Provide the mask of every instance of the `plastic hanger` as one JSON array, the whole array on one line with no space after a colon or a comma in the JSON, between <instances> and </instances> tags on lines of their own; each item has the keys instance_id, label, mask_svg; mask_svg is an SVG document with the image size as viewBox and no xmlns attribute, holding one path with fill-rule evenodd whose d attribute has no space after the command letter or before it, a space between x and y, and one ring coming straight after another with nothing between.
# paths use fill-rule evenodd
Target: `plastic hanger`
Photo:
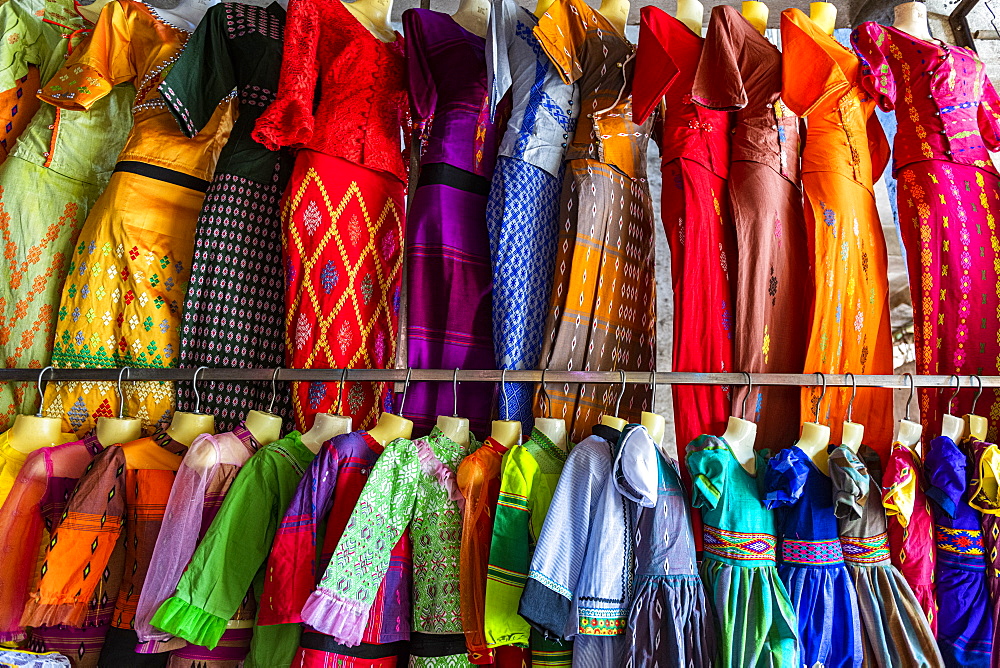
<instances>
[{"instance_id":1,"label":"plastic hanger","mask_svg":"<svg viewBox=\"0 0 1000 668\"><path fill-rule=\"evenodd\" d=\"M542 369L540 400L541 398L544 408L544 416L536 418L534 423L534 427L548 438L555 446L564 451L568 450L568 430L565 420L561 418L554 418L550 416L550 405L549 398L547 394L545 376L547 369Z\"/></svg>"},{"instance_id":2,"label":"plastic hanger","mask_svg":"<svg viewBox=\"0 0 1000 668\"><path fill-rule=\"evenodd\" d=\"M817 373L822 384L822 392L816 403L813 422L806 422L802 424L800 438L796 445L807 454L823 473L829 475L829 461L830 427L819 423L819 414L823 399L826 393L826 381L824 373Z\"/></svg>"},{"instance_id":3,"label":"plastic hanger","mask_svg":"<svg viewBox=\"0 0 1000 668\"><path fill-rule=\"evenodd\" d=\"M459 369L455 368L453 378L453 415L449 417L447 416L438 416L436 423L436 427L448 438L457 444L464 447L469 445L471 436L469 420L458 416L458 375Z\"/></svg>"},{"instance_id":4,"label":"plastic hanger","mask_svg":"<svg viewBox=\"0 0 1000 668\"><path fill-rule=\"evenodd\" d=\"M757 430L757 425L753 422L745 419L747 400L752 391L752 375L747 372L742 372L747 378L747 391L742 400L741 413L744 417L740 418L733 416L729 417L727 428L722 438L729 446L734 455L744 469L752 475L756 475L756 459L754 447Z\"/></svg>"},{"instance_id":5,"label":"plastic hanger","mask_svg":"<svg viewBox=\"0 0 1000 668\"><path fill-rule=\"evenodd\" d=\"M616 402L614 416L602 415L600 422L602 425L610 427L619 431L623 431L627 424L626 420L619 417L620 404L625 392L626 384L626 376L624 371L620 369L622 387Z\"/></svg>"},{"instance_id":6,"label":"plastic hanger","mask_svg":"<svg viewBox=\"0 0 1000 668\"><path fill-rule=\"evenodd\" d=\"M96 424L96 433L98 440L104 448L112 445L131 442L141 437L142 427L140 419L125 416L125 399L122 385L123 377L127 377L129 368L125 367L120 370L117 385L119 404L118 417L99 417Z\"/></svg>"},{"instance_id":7,"label":"plastic hanger","mask_svg":"<svg viewBox=\"0 0 1000 668\"><path fill-rule=\"evenodd\" d=\"M912 374L906 373L903 375L909 379L910 391L905 407L905 411L904 418L899 421L896 434L895 441L912 448L919 443L922 432L922 426L921 424L910 421L910 406L915 392L915 388Z\"/></svg>"},{"instance_id":8,"label":"plastic hanger","mask_svg":"<svg viewBox=\"0 0 1000 668\"><path fill-rule=\"evenodd\" d=\"M651 439L658 447L662 447L662 443L665 433L665 419L655 411L656 387L656 371L651 371L650 382L651 398L650 411L642 411L640 418L640 422L642 426L646 427Z\"/></svg>"},{"instance_id":9,"label":"plastic hanger","mask_svg":"<svg viewBox=\"0 0 1000 668\"><path fill-rule=\"evenodd\" d=\"M412 421L402 416L410 380L411 370L408 366L404 382L404 386L398 414L382 412L376 425L367 433L383 446L398 438L411 439L414 424Z\"/></svg>"},{"instance_id":10,"label":"plastic hanger","mask_svg":"<svg viewBox=\"0 0 1000 668\"><path fill-rule=\"evenodd\" d=\"M347 367L342 370L337 402L336 413L319 413L315 415L312 427L301 436L303 444L313 452L318 453L323 444L337 436L348 433L352 430L352 418L341 414L343 409L343 394L347 373Z\"/></svg>"},{"instance_id":11,"label":"plastic hanger","mask_svg":"<svg viewBox=\"0 0 1000 668\"><path fill-rule=\"evenodd\" d=\"M244 426L259 444L266 445L274 442L280 439L283 425L282 418L272 412L276 401L277 391L276 382L279 369L275 368L271 379L272 393L270 403L267 411L249 410L244 419Z\"/></svg>"},{"instance_id":12,"label":"plastic hanger","mask_svg":"<svg viewBox=\"0 0 1000 668\"><path fill-rule=\"evenodd\" d=\"M215 434L214 416L200 412L201 397L197 384L198 374L209 367L201 366L196 369L192 378L192 386L196 399L195 412L189 412L179 411L175 412L166 433L172 439L187 446L191 445L198 436L206 433Z\"/></svg>"},{"instance_id":13,"label":"plastic hanger","mask_svg":"<svg viewBox=\"0 0 1000 668\"><path fill-rule=\"evenodd\" d=\"M856 379L853 373L846 373L845 375L850 377L852 385L852 394L847 408L846 419L842 426L842 444L844 445L854 453L857 454L862 443L865 429L864 425L859 423L853 422L853 406L857 392L857 388Z\"/></svg>"},{"instance_id":14,"label":"plastic hanger","mask_svg":"<svg viewBox=\"0 0 1000 668\"><path fill-rule=\"evenodd\" d=\"M493 421L491 427L491 438L499 442L508 449L521 443L522 427L520 421L515 421L507 419ZM509 406L507 400L505 374L507 369L501 371L501 391L504 401L504 406Z\"/></svg>"},{"instance_id":15,"label":"plastic hanger","mask_svg":"<svg viewBox=\"0 0 1000 668\"><path fill-rule=\"evenodd\" d=\"M52 366L47 366L40 371L36 384L39 398L39 408L35 416L17 415L11 428L9 443L11 447L19 452L26 454L43 447L53 446L64 442L61 418L43 417L44 397L44 390L43 381L45 372L54 370Z\"/></svg>"},{"instance_id":16,"label":"plastic hanger","mask_svg":"<svg viewBox=\"0 0 1000 668\"><path fill-rule=\"evenodd\" d=\"M960 390L961 384L960 376L953 375L956 384L955 389L950 398L947 407L947 412L942 418L941 431L941 435L950 439L955 443L959 443L962 439L965 433L966 426L965 422L962 418L955 416L952 412L952 405Z\"/></svg>"},{"instance_id":17,"label":"plastic hanger","mask_svg":"<svg viewBox=\"0 0 1000 668\"><path fill-rule=\"evenodd\" d=\"M978 389L973 401L971 411L962 417L966 427L963 433L963 440L971 438L977 441L981 441L986 438L988 430L988 420L975 414L978 401L983 392L983 386L981 378L978 375L970 376L970 387L974 378L978 383Z\"/></svg>"}]
</instances>

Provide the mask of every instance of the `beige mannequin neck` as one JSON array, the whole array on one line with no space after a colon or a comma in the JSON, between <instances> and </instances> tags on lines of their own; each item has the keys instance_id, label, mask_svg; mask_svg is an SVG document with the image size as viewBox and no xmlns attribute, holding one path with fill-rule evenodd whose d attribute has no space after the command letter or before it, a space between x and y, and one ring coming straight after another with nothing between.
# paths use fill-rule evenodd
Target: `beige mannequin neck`
<instances>
[{"instance_id":1,"label":"beige mannequin neck","mask_svg":"<svg viewBox=\"0 0 1000 668\"><path fill-rule=\"evenodd\" d=\"M558 418L536 418L534 422L534 427L547 437L556 447L564 451L568 450L568 430L564 419Z\"/></svg>"},{"instance_id":2,"label":"beige mannequin neck","mask_svg":"<svg viewBox=\"0 0 1000 668\"><path fill-rule=\"evenodd\" d=\"M652 441L658 446L661 446L665 433L665 420L661 415L643 410L640 417L640 424L646 428Z\"/></svg>"},{"instance_id":3,"label":"beige mannequin neck","mask_svg":"<svg viewBox=\"0 0 1000 668\"><path fill-rule=\"evenodd\" d=\"M627 22L630 9L630 4L629 0L602 0L599 12L603 16L619 31L620 35L624 37Z\"/></svg>"},{"instance_id":4,"label":"beige mannequin neck","mask_svg":"<svg viewBox=\"0 0 1000 668\"><path fill-rule=\"evenodd\" d=\"M184 412L175 412L170 425L167 430L167 435L174 440L186 446L190 446L197 437L206 433L215 434L215 420L213 415Z\"/></svg>"},{"instance_id":5,"label":"beige mannequin neck","mask_svg":"<svg viewBox=\"0 0 1000 668\"><path fill-rule=\"evenodd\" d=\"M26 454L43 447L49 447L63 443L62 420L58 418L40 417L28 415L17 415L10 431L9 445L19 452Z\"/></svg>"},{"instance_id":6,"label":"beige mannequin neck","mask_svg":"<svg viewBox=\"0 0 1000 668\"><path fill-rule=\"evenodd\" d=\"M124 418L102 417L97 420L96 433L98 440L104 448L112 445L126 443L139 439L142 434L142 428L141 421L137 418Z\"/></svg>"},{"instance_id":7,"label":"beige mannequin neck","mask_svg":"<svg viewBox=\"0 0 1000 668\"><path fill-rule=\"evenodd\" d=\"M383 446L399 438L406 439L411 439L413 427L413 422L408 419L391 413L383 412L380 416L376 426L369 430L368 434Z\"/></svg>"},{"instance_id":8,"label":"beige mannequin neck","mask_svg":"<svg viewBox=\"0 0 1000 668\"><path fill-rule=\"evenodd\" d=\"M862 443L865 429L864 425L855 422L845 421L842 426L842 444L854 453L857 454Z\"/></svg>"},{"instance_id":9,"label":"beige mannequin neck","mask_svg":"<svg viewBox=\"0 0 1000 668\"><path fill-rule=\"evenodd\" d=\"M805 452L822 472L829 475L829 459L830 427L814 422L807 422L802 425L800 438L796 445Z\"/></svg>"},{"instance_id":10,"label":"beige mannequin neck","mask_svg":"<svg viewBox=\"0 0 1000 668\"><path fill-rule=\"evenodd\" d=\"M170 9L155 8L155 13L162 20L176 27L191 33L195 30L209 8L217 4L221 0L182 0L177 6Z\"/></svg>"},{"instance_id":11,"label":"beige mannequin neck","mask_svg":"<svg viewBox=\"0 0 1000 668\"><path fill-rule=\"evenodd\" d=\"M917 38L929 41L933 39L930 33L927 15L927 9L924 2L908 2L895 6L893 27Z\"/></svg>"},{"instance_id":12,"label":"beige mannequin neck","mask_svg":"<svg viewBox=\"0 0 1000 668\"><path fill-rule=\"evenodd\" d=\"M627 421L618 417L605 415L600 418L600 424L614 429L622 432L627 425Z\"/></svg>"},{"instance_id":13,"label":"beige mannequin neck","mask_svg":"<svg viewBox=\"0 0 1000 668\"><path fill-rule=\"evenodd\" d=\"M86 5L78 4L77 7L80 14L82 16L92 23L96 23L100 13L103 8L111 0L95 0L92 4Z\"/></svg>"},{"instance_id":14,"label":"beige mannequin neck","mask_svg":"<svg viewBox=\"0 0 1000 668\"><path fill-rule=\"evenodd\" d=\"M905 419L901 419L897 426L895 441L912 448L919 442L922 434L922 425Z\"/></svg>"},{"instance_id":15,"label":"beige mannequin neck","mask_svg":"<svg viewBox=\"0 0 1000 668\"><path fill-rule=\"evenodd\" d=\"M758 32L763 35L767 27L769 12L768 6L763 2L756 0L743 0L741 13Z\"/></svg>"},{"instance_id":16,"label":"beige mannequin neck","mask_svg":"<svg viewBox=\"0 0 1000 668\"><path fill-rule=\"evenodd\" d=\"M352 428L352 419L346 416L323 413L319 413L315 415L312 427L301 436L303 444L314 453L318 453L324 443L334 437L350 432Z\"/></svg>"},{"instance_id":17,"label":"beige mannequin neck","mask_svg":"<svg viewBox=\"0 0 1000 668\"><path fill-rule=\"evenodd\" d=\"M258 443L263 446L274 442L280 439L283 423L281 417L272 413L254 410L250 410L244 418L244 425Z\"/></svg>"},{"instance_id":18,"label":"beige mannequin neck","mask_svg":"<svg viewBox=\"0 0 1000 668\"><path fill-rule=\"evenodd\" d=\"M729 446L734 455L744 469L752 475L756 475L756 459L754 447L757 430L757 425L753 422L731 416L728 421L727 428L722 437Z\"/></svg>"},{"instance_id":19,"label":"beige mannequin neck","mask_svg":"<svg viewBox=\"0 0 1000 668\"><path fill-rule=\"evenodd\" d=\"M521 443L522 430L522 426L519 421L507 420L494 420L491 426L491 437L500 443L508 449Z\"/></svg>"},{"instance_id":20,"label":"beige mannequin neck","mask_svg":"<svg viewBox=\"0 0 1000 668\"><path fill-rule=\"evenodd\" d=\"M682 22L696 34L701 36L704 22L704 5L698 0L677 0L677 7L676 18Z\"/></svg>"},{"instance_id":21,"label":"beige mannequin neck","mask_svg":"<svg viewBox=\"0 0 1000 668\"><path fill-rule=\"evenodd\" d=\"M489 0L460 0L459 7L452 17L458 24L468 31L481 37L485 37L486 35L491 6Z\"/></svg>"},{"instance_id":22,"label":"beige mannequin neck","mask_svg":"<svg viewBox=\"0 0 1000 668\"><path fill-rule=\"evenodd\" d=\"M942 419L941 435L949 438L956 443L960 442L965 432L966 425L963 419L950 414L945 414Z\"/></svg>"},{"instance_id":23,"label":"beige mannequin neck","mask_svg":"<svg viewBox=\"0 0 1000 668\"><path fill-rule=\"evenodd\" d=\"M963 433L963 438L967 438L971 437L976 440L981 441L985 439L988 431L988 420L981 416L970 414L966 414L963 418L966 427Z\"/></svg>"},{"instance_id":24,"label":"beige mannequin neck","mask_svg":"<svg viewBox=\"0 0 1000 668\"><path fill-rule=\"evenodd\" d=\"M397 37L389 22L389 18L392 8L392 0L355 0L355 2L345 2L344 5L353 16L370 32L379 40L386 43L394 42Z\"/></svg>"},{"instance_id":25,"label":"beige mannequin neck","mask_svg":"<svg viewBox=\"0 0 1000 668\"><path fill-rule=\"evenodd\" d=\"M836 6L830 2L812 2L810 5L810 18L815 23L827 34L832 36L836 26L837 12Z\"/></svg>"},{"instance_id":26,"label":"beige mannequin neck","mask_svg":"<svg viewBox=\"0 0 1000 668\"><path fill-rule=\"evenodd\" d=\"M541 18L547 10L551 7L555 0L538 0L534 12L535 16Z\"/></svg>"},{"instance_id":27,"label":"beige mannequin neck","mask_svg":"<svg viewBox=\"0 0 1000 668\"><path fill-rule=\"evenodd\" d=\"M465 447L470 444L471 437L470 424L467 418L448 416L438 416L436 426L445 436L460 446Z\"/></svg>"}]
</instances>

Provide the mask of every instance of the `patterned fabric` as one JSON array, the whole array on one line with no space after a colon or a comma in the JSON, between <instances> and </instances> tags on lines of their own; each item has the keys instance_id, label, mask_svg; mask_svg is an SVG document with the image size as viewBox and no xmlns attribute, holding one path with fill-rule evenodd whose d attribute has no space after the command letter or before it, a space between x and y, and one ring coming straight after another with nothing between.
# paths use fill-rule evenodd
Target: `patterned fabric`
<instances>
[{"instance_id":1,"label":"patterned fabric","mask_svg":"<svg viewBox=\"0 0 1000 668\"><path fill-rule=\"evenodd\" d=\"M845 561L855 564L876 565L890 560L890 553L887 532L864 538L858 537L840 537Z\"/></svg>"},{"instance_id":2,"label":"patterned fabric","mask_svg":"<svg viewBox=\"0 0 1000 668\"><path fill-rule=\"evenodd\" d=\"M57 653L51 653L39 654L22 651L8 650L0 650L0 665L12 668L62 668L72 666L72 664L68 658Z\"/></svg>"},{"instance_id":3,"label":"patterned fabric","mask_svg":"<svg viewBox=\"0 0 1000 668\"><path fill-rule=\"evenodd\" d=\"M413 551L412 611L411 628L413 632L444 634L462 634L459 594L459 566L462 530L461 494L456 481L456 471L461 460L479 446L475 441L464 447L450 440L435 428L429 437L413 441L398 439L388 444L375 465L319 585L302 610L302 618L310 626L349 646L358 645L370 616L372 603L389 566L391 548L409 527Z\"/></svg>"},{"instance_id":4,"label":"patterned fabric","mask_svg":"<svg viewBox=\"0 0 1000 668\"><path fill-rule=\"evenodd\" d=\"M285 289L286 362L290 368L386 368L394 363L400 302L404 204L404 184L388 173L374 171L342 159L303 149L299 151L282 206ZM333 412L353 417L354 427L365 429L374 425L381 411L390 408L388 383L349 383L293 382L293 406L298 427L308 429L316 412Z\"/></svg>"},{"instance_id":5,"label":"patterned fabric","mask_svg":"<svg viewBox=\"0 0 1000 668\"><path fill-rule=\"evenodd\" d=\"M704 523L704 539L705 547L700 572L718 622L719 665L728 668L799 668L797 628L793 607L775 566L775 517L762 503L766 452L758 452L754 461L754 475L749 474L741 465L723 439L705 435L688 444L686 450L686 467L692 478L692 506L701 510ZM716 536L734 544L725 554L708 549Z\"/></svg>"},{"instance_id":6,"label":"patterned fabric","mask_svg":"<svg viewBox=\"0 0 1000 668\"><path fill-rule=\"evenodd\" d=\"M15 145L18 138L27 127L40 107L40 102L33 92L39 88L41 83L39 69L34 65L28 65L26 75L16 79L15 86L0 93L0 162L6 160Z\"/></svg>"},{"instance_id":7,"label":"patterned fabric","mask_svg":"<svg viewBox=\"0 0 1000 668\"><path fill-rule=\"evenodd\" d=\"M973 445L974 470L973 493L969 503L982 513L982 536L987 564L987 585L990 596L993 630L993 647L1000 647L1000 586L1000 484L1000 447L994 444L975 441ZM1000 652L995 651L991 653L991 668L1000 667Z\"/></svg>"},{"instance_id":8,"label":"patterned fabric","mask_svg":"<svg viewBox=\"0 0 1000 668\"><path fill-rule=\"evenodd\" d=\"M985 554L982 532L978 530L954 529L936 526L935 531L936 546L938 550L958 555L981 556ZM975 570L985 570L985 562L981 565L977 562L969 566ZM938 558L948 560L946 555Z\"/></svg>"},{"instance_id":9,"label":"patterned fabric","mask_svg":"<svg viewBox=\"0 0 1000 668\"><path fill-rule=\"evenodd\" d=\"M172 597L161 606L151 621L155 627L198 645L214 648L221 642L228 622L240 607L248 594L258 602L263 588L267 556L282 516L314 454L301 443L301 434L293 431L284 438L261 449L244 466L233 484L214 521L195 551ZM249 654L244 665L248 668L270 668L290 665L298 644L300 628L291 626L266 627L256 626Z\"/></svg>"},{"instance_id":10,"label":"patterned fabric","mask_svg":"<svg viewBox=\"0 0 1000 668\"><path fill-rule=\"evenodd\" d=\"M209 9L160 87L163 98L186 137L196 136L210 121L218 103L236 89L238 114L230 136L219 157L214 180L208 188L196 228L189 286L183 309L179 355L180 367L279 367L284 365L283 288L279 202L291 164L291 155L266 149L250 137L256 120L273 99L278 83L285 12L277 2L265 8L236 3L223 3ZM233 429L250 409L267 407L271 393L265 385L211 382L199 383L202 411L214 414L218 430ZM178 410L193 411L196 403L192 384L182 384L178 390ZM290 418L288 395L281 392L272 411Z\"/></svg>"},{"instance_id":11,"label":"patterned fabric","mask_svg":"<svg viewBox=\"0 0 1000 668\"><path fill-rule=\"evenodd\" d=\"M788 564L824 566L837 564L845 561L839 539L819 541L800 541L788 539L782 539L782 562Z\"/></svg>"}]
</instances>

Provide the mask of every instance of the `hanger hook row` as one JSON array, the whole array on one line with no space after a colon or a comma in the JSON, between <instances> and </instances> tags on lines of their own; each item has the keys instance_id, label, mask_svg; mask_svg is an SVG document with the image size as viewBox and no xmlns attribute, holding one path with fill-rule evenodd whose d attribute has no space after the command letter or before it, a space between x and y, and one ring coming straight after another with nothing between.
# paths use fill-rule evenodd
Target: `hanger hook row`
<instances>
[{"instance_id":1,"label":"hanger hook row","mask_svg":"<svg viewBox=\"0 0 1000 668\"><path fill-rule=\"evenodd\" d=\"M410 382L411 372L411 367L407 367L403 390L397 415L404 418L403 414L408 390Z\"/></svg>"},{"instance_id":2,"label":"hanger hook row","mask_svg":"<svg viewBox=\"0 0 1000 668\"><path fill-rule=\"evenodd\" d=\"M199 366L195 371L192 378L192 387L196 400L194 414L201 414L200 410L201 396L198 387L198 375L204 370L209 368L206 366Z\"/></svg>"},{"instance_id":3,"label":"hanger hook row","mask_svg":"<svg viewBox=\"0 0 1000 668\"><path fill-rule=\"evenodd\" d=\"M952 405L959 393L961 388L961 379L958 374L954 374L950 377L955 379L955 389L949 399L947 407L947 413L952 416Z\"/></svg>"},{"instance_id":4,"label":"hanger hook row","mask_svg":"<svg viewBox=\"0 0 1000 668\"><path fill-rule=\"evenodd\" d=\"M908 421L910 420L910 408L915 392L915 385L913 375L909 372L902 374L909 380L909 393L905 407L904 419Z\"/></svg>"},{"instance_id":5,"label":"hanger hook row","mask_svg":"<svg viewBox=\"0 0 1000 668\"><path fill-rule=\"evenodd\" d=\"M818 376L822 386L821 393L815 404L814 414L816 423L819 424L819 418L821 405L827 390L827 383L825 374L821 372L816 372L817 377Z\"/></svg>"},{"instance_id":6,"label":"hanger hook row","mask_svg":"<svg viewBox=\"0 0 1000 668\"><path fill-rule=\"evenodd\" d=\"M119 407L118 418L122 420L125 416L125 407L126 403L122 386L123 376L127 379L129 374L129 367L125 366L120 370L117 382L117 386L119 398Z\"/></svg>"},{"instance_id":7,"label":"hanger hook row","mask_svg":"<svg viewBox=\"0 0 1000 668\"><path fill-rule=\"evenodd\" d=\"M848 371L845 375L850 378L852 386L852 394L847 409L847 422L853 422L853 407L857 392L857 384L855 375Z\"/></svg>"},{"instance_id":8,"label":"hanger hook row","mask_svg":"<svg viewBox=\"0 0 1000 668\"><path fill-rule=\"evenodd\" d=\"M970 409L970 414L975 415L976 407L979 399L983 392L983 385L981 377L977 375L970 376L970 386L973 378L978 382L978 389L973 401L971 411Z\"/></svg>"},{"instance_id":9,"label":"hanger hook row","mask_svg":"<svg viewBox=\"0 0 1000 668\"><path fill-rule=\"evenodd\" d=\"M741 407L741 411L742 419L746 421L746 407L748 398L752 392L753 386L751 373L743 371L742 374L746 376L747 382L747 391L743 398Z\"/></svg>"},{"instance_id":10,"label":"hanger hook row","mask_svg":"<svg viewBox=\"0 0 1000 668\"><path fill-rule=\"evenodd\" d=\"M621 375L621 390L616 401L615 407L615 411L614 416L616 417L620 416L620 405L626 390L626 372L623 370L618 370Z\"/></svg>"},{"instance_id":11,"label":"hanger hook row","mask_svg":"<svg viewBox=\"0 0 1000 668\"><path fill-rule=\"evenodd\" d=\"M36 417L43 417L44 399L44 376L47 370L54 373L54 366L46 366L40 371L36 385L39 397L39 408Z\"/></svg>"}]
</instances>

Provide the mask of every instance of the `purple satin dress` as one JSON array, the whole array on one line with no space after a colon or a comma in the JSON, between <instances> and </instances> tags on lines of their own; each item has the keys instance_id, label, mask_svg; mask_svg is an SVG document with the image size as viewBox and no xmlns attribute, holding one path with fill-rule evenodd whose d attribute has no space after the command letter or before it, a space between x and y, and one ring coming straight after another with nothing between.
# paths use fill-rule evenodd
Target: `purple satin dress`
<instances>
[{"instance_id":1,"label":"purple satin dress","mask_svg":"<svg viewBox=\"0 0 1000 668\"><path fill-rule=\"evenodd\" d=\"M496 158L498 139L494 123L490 122L487 96L485 39L462 28L449 15L425 9L410 9L403 14L411 106L422 137L419 179L406 224L407 298L407 364L412 368L483 369L494 368L491 291L492 273L486 215L487 198ZM416 433L428 432L438 416L454 414L454 395L451 383L413 383L405 403L406 416L414 421ZM469 384L458 391L458 415L469 418L474 432L485 432L491 419L494 388L485 384Z\"/></svg>"}]
</instances>

